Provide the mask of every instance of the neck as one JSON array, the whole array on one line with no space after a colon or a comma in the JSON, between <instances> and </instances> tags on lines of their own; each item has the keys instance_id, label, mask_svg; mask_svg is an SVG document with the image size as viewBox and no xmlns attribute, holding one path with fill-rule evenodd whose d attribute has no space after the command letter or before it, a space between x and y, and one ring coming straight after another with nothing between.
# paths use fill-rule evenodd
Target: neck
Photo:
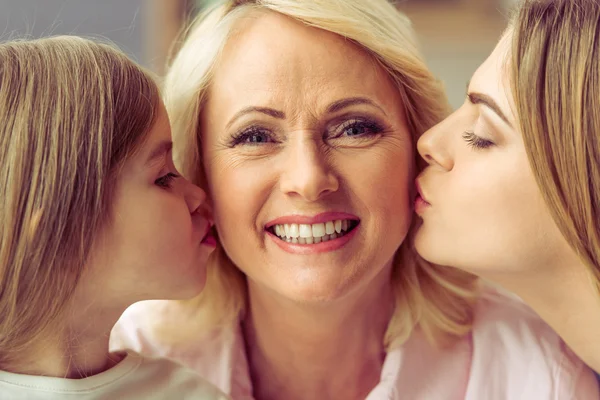
<instances>
[{"instance_id":1,"label":"neck","mask_svg":"<svg viewBox=\"0 0 600 400\"><path fill-rule=\"evenodd\" d=\"M249 313L244 322L244 328L255 397L262 400L284 398L292 400L301 399L364 399L379 381L385 353L383 342L385 332L393 310L393 299L391 291L391 264L364 287L340 300L324 305L292 303L249 281Z\"/></svg>"},{"instance_id":2,"label":"neck","mask_svg":"<svg viewBox=\"0 0 600 400\"><path fill-rule=\"evenodd\" d=\"M577 260L569 264L571 268L565 268L565 265L555 268L547 266L526 275L494 277L494 280L523 299L544 321L549 324L577 355L596 372L600 372L600 297L588 271L582 263Z\"/></svg>"},{"instance_id":3,"label":"neck","mask_svg":"<svg viewBox=\"0 0 600 400\"><path fill-rule=\"evenodd\" d=\"M115 310L109 313L105 308L99 307L93 310L90 306L81 312L74 311L65 313L68 318L62 329L37 342L21 360L18 366L9 366L9 371L23 374L76 379L88 377L108 370L122 360L123 355L109 353L109 338L110 332L123 310Z\"/></svg>"}]
</instances>

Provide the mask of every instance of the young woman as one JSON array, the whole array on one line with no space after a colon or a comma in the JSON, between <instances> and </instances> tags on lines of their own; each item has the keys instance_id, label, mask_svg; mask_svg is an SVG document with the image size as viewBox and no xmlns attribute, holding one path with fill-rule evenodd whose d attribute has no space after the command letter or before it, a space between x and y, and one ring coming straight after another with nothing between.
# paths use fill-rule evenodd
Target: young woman
<instances>
[{"instance_id":1,"label":"young woman","mask_svg":"<svg viewBox=\"0 0 600 400\"><path fill-rule=\"evenodd\" d=\"M430 165L417 180L420 194L416 202L416 210L423 222L416 238L416 246L421 255L431 261L464 269L496 282L520 296L557 332L576 353L596 371L600 369L600 112L600 2L587 0L530 0L523 3L496 49L472 77L464 105L452 115L424 135L418 143L419 152Z\"/></svg>"},{"instance_id":2,"label":"young woman","mask_svg":"<svg viewBox=\"0 0 600 400\"><path fill-rule=\"evenodd\" d=\"M144 358L133 353L108 353L108 336L113 325L127 306L142 299L180 299L198 295L205 283L205 265L213 247L208 231L211 226L203 207L205 193L179 176L171 161L171 136L168 118L153 79L120 52L106 45L75 37L58 37L46 39L3 43L0 47L0 224L0 398L6 399L87 399L222 398L218 391L192 372L165 360Z\"/></svg>"}]
</instances>

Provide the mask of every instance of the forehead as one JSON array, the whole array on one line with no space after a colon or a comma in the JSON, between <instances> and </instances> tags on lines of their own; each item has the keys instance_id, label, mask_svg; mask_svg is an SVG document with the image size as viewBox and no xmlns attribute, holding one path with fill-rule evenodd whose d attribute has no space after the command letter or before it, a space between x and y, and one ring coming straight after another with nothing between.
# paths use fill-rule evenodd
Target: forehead
<instances>
[{"instance_id":1,"label":"forehead","mask_svg":"<svg viewBox=\"0 0 600 400\"><path fill-rule=\"evenodd\" d=\"M476 71L471 80L469 87L469 92L476 92L485 94L493 98L503 111L513 126L517 126L514 111L514 103L511 89L510 78L510 61L512 37L512 33L509 29L501 38L492 53Z\"/></svg>"},{"instance_id":2,"label":"forehead","mask_svg":"<svg viewBox=\"0 0 600 400\"><path fill-rule=\"evenodd\" d=\"M313 102L325 101L321 95L326 94L327 100L331 97L348 97L354 95L389 96L388 90L396 91L390 77L374 58L356 44L335 34L320 29L309 27L288 17L272 12L261 12L249 16L238 22L238 28L227 44L216 69L209 98L216 96L233 107L261 102L285 103L301 97L305 100ZM383 87L387 93L380 93Z\"/></svg>"}]
</instances>

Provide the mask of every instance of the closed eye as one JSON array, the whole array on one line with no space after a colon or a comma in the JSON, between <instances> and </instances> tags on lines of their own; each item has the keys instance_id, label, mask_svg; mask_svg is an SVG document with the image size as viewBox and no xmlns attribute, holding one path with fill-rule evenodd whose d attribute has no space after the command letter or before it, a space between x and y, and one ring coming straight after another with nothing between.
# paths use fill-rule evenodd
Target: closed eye
<instances>
[{"instance_id":1,"label":"closed eye","mask_svg":"<svg viewBox=\"0 0 600 400\"><path fill-rule=\"evenodd\" d=\"M492 141L482 138L478 136L472 131L465 131L462 136L462 137L467 143L471 147L477 149L486 149L491 147L495 145Z\"/></svg>"},{"instance_id":2,"label":"closed eye","mask_svg":"<svg viewBox=\"0 0 600 400\"><path fill-rule=\"evenodd\" d=\"M179 178L179 175L170 172L159 178L155 180L155 184L163 188L167 188L167 189L172 187L172 184L175 179Z\"/></svg>"}]
</instances>

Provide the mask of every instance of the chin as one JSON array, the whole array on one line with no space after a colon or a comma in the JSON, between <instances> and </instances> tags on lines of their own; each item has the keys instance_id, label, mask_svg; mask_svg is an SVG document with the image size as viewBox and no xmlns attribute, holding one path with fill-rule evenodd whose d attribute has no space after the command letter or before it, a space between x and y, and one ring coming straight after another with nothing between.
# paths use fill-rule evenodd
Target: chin
<instances>
[{"instance_id":1,"label":"chin","mask_svg":"<svg viewBox=\"0 0 600 400\"><path fill-rule=\"evenodd\" d=\"M421 225L418 229L414 239L414 245L417 252L423 259L432 263L442 265L447 265L447 263L442 262L442 254L440 254L440 246L436 245L436 241L431 239L427 233L425 228Z\"/></svg>"},{"instance_id":2,"label":"chin","mask_svg":"<svg viewBox=\"0 0 600 400\"><path fill-rule=\"evenodd\" d=\"M337 274L330 276L325 276L321 273L300 273L293 277L283 278L278 283L271 286L279 295L297 303L304 304L312 304L316 305L329 303L337 301L345 297L356 289L359 285L362 278L357 276L344 278L341 274Z\"/></svg>"}]
</instances>

